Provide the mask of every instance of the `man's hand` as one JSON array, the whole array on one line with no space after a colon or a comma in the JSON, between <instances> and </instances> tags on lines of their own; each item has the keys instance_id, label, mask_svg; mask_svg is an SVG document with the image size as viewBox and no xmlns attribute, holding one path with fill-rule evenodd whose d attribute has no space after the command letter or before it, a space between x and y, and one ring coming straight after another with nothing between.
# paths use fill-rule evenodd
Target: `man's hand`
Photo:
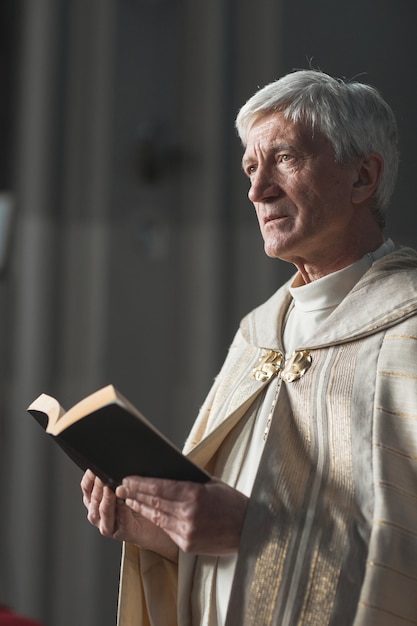
<instances>
[{"instance_id":1,"label":"man's hand","mask_svg":"<svg viewBox=\"0 0 417 626\"><path fill-rule=\"evenodd\" d=\"M98 528L102 535L123 541L127 541L156 552L162 556L172 561L177 561L178 555L178 548L166 533L126 505L121 499L116 497L113 491L107 486L88 469L82 478L81 485L84 504L88 512L87 517L90 523Z\"/></svg>"},{"instance_id":2,"label":"man's hand","mask_svg":"<svg viewBox=\"0 0 417 626\"><path fill-rule=\"evenodd\" d=\"M219 555L237 552L248 502L248 497L219 480L213 478L205 484L130 476L116 490L117 497L124 501L126 506L130 511L151 523L154 527L162 530L184 551L198 554Z\"/></svg>"}]
</instances>

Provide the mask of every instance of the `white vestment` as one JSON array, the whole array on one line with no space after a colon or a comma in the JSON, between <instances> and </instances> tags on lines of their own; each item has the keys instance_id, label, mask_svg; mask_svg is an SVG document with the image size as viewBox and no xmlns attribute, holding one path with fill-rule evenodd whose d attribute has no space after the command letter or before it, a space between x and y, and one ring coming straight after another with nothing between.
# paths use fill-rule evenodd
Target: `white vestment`
<instances>
[{"instance_id":1,"label":"white vestment","mask_svg":"<svg viewBox=\"0 0 417 626\"><path fill-rule=\"evenodd\" d=\"M281 336L286 313L291 300L290 282L243 320L225 363L210 392L187 441L185 451L193 459L234 486L238 483L240 470L252 436L257 414L266 394L274 385L279 390L276 409L249 503L231 594L226 626L399 626L417 622L417 530L417 254L410 249L398 250L375 262L328 318L299 349L311 356L311 365L300 378L288 382L276 376L263 381L252 376L261 356L272 351L283 351ZM194 626L190 598L207 602L215 584L213 559L181 554L179 567L129 544L125 548L121 580L119 626Z\"/></svg>"}]
</instances>

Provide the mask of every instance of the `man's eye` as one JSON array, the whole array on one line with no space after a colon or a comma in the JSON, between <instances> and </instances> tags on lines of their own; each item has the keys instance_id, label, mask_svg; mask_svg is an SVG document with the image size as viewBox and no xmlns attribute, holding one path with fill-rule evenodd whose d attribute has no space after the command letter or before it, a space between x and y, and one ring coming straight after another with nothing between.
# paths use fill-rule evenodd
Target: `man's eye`
<instances>
[{"instance_id":1,"label":"man's eye","mask_svg":"<svg viewBox=\"0 0 417 626\"><path fill-rule=\"evenodd\" d=\"M279 160L282 162L287 162L291 160L291 158L292 158L290 154L282 154L280 155L279 156Z\"/></svg>"}]
</instances>

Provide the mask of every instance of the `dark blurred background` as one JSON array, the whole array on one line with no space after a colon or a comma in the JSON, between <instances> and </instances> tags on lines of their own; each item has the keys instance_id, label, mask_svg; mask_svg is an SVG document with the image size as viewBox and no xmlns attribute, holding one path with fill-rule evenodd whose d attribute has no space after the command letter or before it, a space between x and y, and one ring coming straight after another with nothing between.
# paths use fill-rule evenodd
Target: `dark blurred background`
<instances>
[{"instance_id":1,"label":"dark blurred background","mask_svg":"<svg viewBox=\"0 0 417 626\"><path fill-rule=\"evenodd\" d=\"M295 1L261 0L0 0L0 507L0 599L17 610L42 620L48 626L111 626L115 624L120 545L99 536L86 520L79 490L80 474L26 413L26 407L41 391L56 396L66 408L101 386L112 383L180 446L224 356L241 316L270 295L291 272L282 262L265 259L253 211L246 197L247 184L240 170L241 149L233 127L236 111L257 88L296 68L316 67L336 76L355 77L378 87L394 109L399 123L402 155L399 182L388 220L388 233L399 244L417 245L413 192L416 178L416 6L414 0Z\"/></svg>"}]
</instances>

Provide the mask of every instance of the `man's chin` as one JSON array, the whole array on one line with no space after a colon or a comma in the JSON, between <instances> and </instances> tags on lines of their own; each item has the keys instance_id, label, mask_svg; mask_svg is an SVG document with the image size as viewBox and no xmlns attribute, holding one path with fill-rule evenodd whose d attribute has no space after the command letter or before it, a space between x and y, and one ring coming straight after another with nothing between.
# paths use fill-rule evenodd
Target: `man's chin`
<instances>
[{"instance_id":1,"label":"man's chin","mask_svg":"<svg viewBox=\"0 0 417 626\"><path fill-rule=\"evenodd\" d=\"M264 251L267 256L271 258L278 258L276 259L282 258L282 254L286 252L284 250L284 246L280 245L276 242L272 243L270 242L266 242L264 246Z\"/></svg>"},{"instance_id":2,"label":"man's chin","mask_svg":"<svg viewBox=\"0 0 417 626\"><path fill-rule=\"evenodd\" d=\"M278 259L287 263L294 264L293 258L296 258L291 248L287 245L279 244L276 242L273 244L266 242L264 246L264 251L267 256L272 259Z\"/></svg>"}]
</instances>

